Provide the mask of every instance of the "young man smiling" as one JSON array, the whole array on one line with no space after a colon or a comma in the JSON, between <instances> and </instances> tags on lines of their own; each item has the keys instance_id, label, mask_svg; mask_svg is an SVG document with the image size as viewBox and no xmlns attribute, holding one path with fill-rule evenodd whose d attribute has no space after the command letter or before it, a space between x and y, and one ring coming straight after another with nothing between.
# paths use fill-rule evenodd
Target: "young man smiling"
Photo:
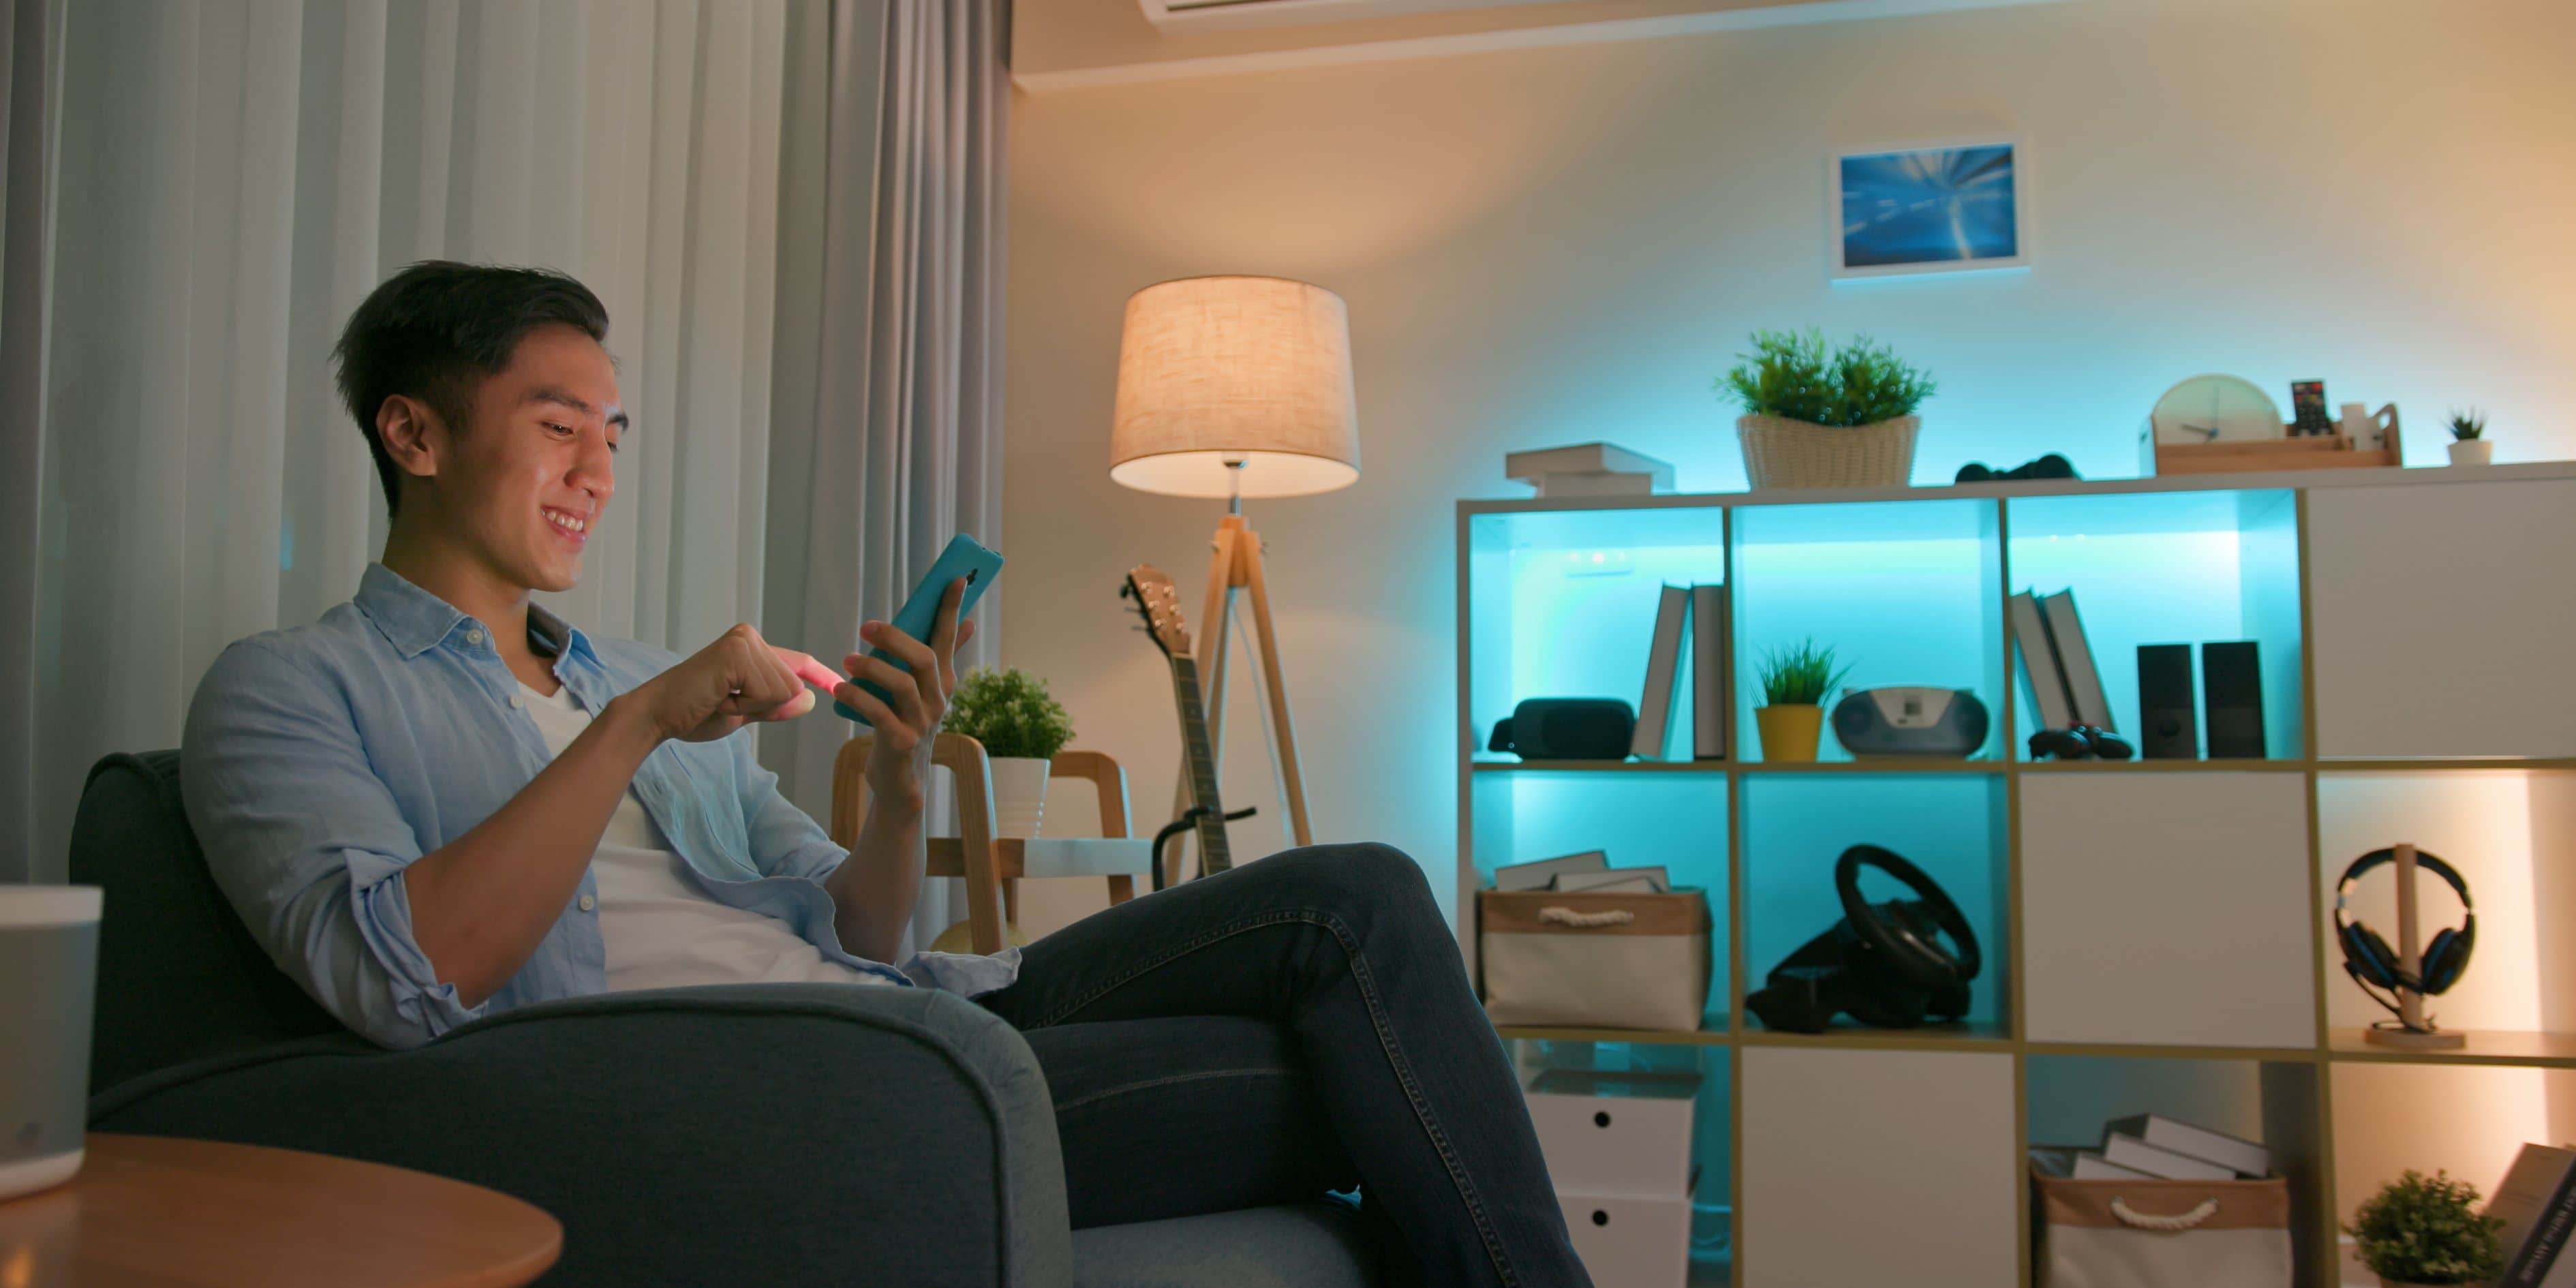
<instances>
[{"instance_id":1,"label":"young man smiling","mask_svg":"<svg viewBox=\"0 0 2576 1288\"><path fill-rule=\"evenodd\" d=\"M890 703L741 624L686 658L635 642L592 637L528 600L531 591L569 589L615 486L614 457L628 430L598 299L557 273L430 262L402 270L357 308L338 347L341 391L373 454L392 515L390 537L353 598L313 623L235 642L200 682L183 737L182 796L217 881L277 964L344 1022L383 1045L410 1046L512 1007L620 989L776 981L940 988L974 998L1027 1035L1054 1095L1075 1225L1136 1221L1306 1198L1359 1183L1389 1283L1583 1284L1514 1079L1417 865L1383 845L1311 846L1123 905L994 957L926 953L893 963L923 875L922 811L930 745L955 684L954 649L971 635L953 585L929 641L867 622L861 639L909 662L909 672L852 652L841 667L885 686ZM848 853L779 794L741 727L804 716L818 703L810 682L871 718L870 811Z\"/></svg>"}]
</instances>

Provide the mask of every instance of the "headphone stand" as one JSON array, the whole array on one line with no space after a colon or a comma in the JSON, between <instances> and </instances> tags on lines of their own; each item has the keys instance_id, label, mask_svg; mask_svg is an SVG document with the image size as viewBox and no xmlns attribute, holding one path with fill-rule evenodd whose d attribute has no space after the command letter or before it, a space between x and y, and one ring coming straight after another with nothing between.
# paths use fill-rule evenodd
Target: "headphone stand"
<instances>
[{"instance_id":1,"label":"headphone stand","mask_svg":"<svg viewBox=\"0 0 2576 1288\"><path fill-rule=\"evenodd\" d=\"M2465 1034L2442 1031L2425 1017L2422 992L2400 986L2392 990L2398 999L2400 1027L2369 1026L2363 1034L2369 1044L2409 1050L2458 1050L2466 1045ZM2398 902L2398 947L2401 969L2407 976L2419 978L2422 967L2418 920L2418 900L2416 888L2417 848L2409 842L2393 846Z\"/></svg>"}]
</instances>

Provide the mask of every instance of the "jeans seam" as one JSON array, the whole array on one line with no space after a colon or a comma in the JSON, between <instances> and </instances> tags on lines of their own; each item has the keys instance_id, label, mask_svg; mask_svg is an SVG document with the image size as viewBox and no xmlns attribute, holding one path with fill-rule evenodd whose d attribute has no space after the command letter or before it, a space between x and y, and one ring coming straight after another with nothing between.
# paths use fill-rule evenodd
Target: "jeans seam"
<instances>
[{"instance_id":1,"label":"jeans seam","mask_svg":"<svg viewBox=\"0 0 2576 1288\"><path fill-rule=\"evenodd\" d=\"M1235 1069L1198 1071L1143 1080L1091 1092L1057 1104L1054 1109L1059 1115L1110 1098L1159 1087L1220 1078L1251 1077L1302 1078L1309 1076L1302 1070L1275 1068L1243 1068Z\"/></svg>"},{"instance_id":2,"label":"jeans seam","mask_svg":"<svg viewBox=\"0 0 2576 1288\"><path fill-rule=\"evenodd\" d=\"M1052 1027L1152 970L1233 935L1271 926L1300 922L1324 927L1342 947L1382 1048L1416 1117L1435 1147L1488 1252L1502 1283L1508 1287L1520 1282L1471 1180L1467 1176L1450 1142L1421 1093L1419 1083L1389 1027L1382 1004L1355 936L1335 914L1312 908L1274 910L1219 925L1155 955L1143 959L1075 1001L1058 1009L1036 1027Z\"/></svg>"}]
</instances>

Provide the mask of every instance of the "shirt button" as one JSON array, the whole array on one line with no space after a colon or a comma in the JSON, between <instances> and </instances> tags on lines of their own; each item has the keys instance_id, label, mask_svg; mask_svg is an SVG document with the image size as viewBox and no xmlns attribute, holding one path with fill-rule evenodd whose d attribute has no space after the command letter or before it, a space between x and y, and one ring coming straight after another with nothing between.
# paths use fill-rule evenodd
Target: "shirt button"
<instances>
[{"instance_id":1,"label":"shirt button","mask_svg":"<svg viewBox=\"0 0 2576 1288\"><path fill-rule=\"evenodd\" d=\"M590 913L595 907L596 901L594 896L586 894L580 897L578 904L581 911Z\"/></svg>"},{"instance_id":2,"label":"shirt button","mask_svg":"<svg viewBox=\"0 0 2576 1288\"><path fill-rule=\"evenodd\" d=\"M509 699L509 705L515 709L520 709L525 707L525 700L524 695L518 694L513 694Z\"/></svg>"},{"instance_id":3,"label":"shirt button","mask_svg":"<svg viewBox=\"0 0 2576 1288\"><path fill-rule=\"evenodd\" d=\"M479 630L468 630L465 636L466 644L478 646L483 642L483 632Z\"/></svg>"}]
</instances>

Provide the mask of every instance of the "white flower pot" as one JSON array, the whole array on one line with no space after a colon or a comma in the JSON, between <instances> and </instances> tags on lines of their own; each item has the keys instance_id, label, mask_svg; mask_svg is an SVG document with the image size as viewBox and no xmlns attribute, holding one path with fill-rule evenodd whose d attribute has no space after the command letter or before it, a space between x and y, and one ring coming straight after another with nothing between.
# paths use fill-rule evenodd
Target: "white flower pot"
<instances>
[{"instance_id":1,"label":"white flower pot","mask_svg":"<svg viewBox=\"0 0 2576 1288\"><path fill-rule=\"evenodd\" d=\"M995 822L996 836L1003 838L1033 839L1040 835L1044 799L1051 763L1047 758L1015 757L993 757L988 759L988 773L996 814Z\"/></svg>"},{"instance_id":2,"label":"white flower pot","mask_svg":"<svg viewBox=\"0 0 2576 1288\"><path fill-rule=\"evenodd\" d=\"M2448 445L2450 461L2452 465L2485 465L2491 463L2493 445L2491 441L2482 439L2455 440Z\"/></svg>"}]
</instances>

